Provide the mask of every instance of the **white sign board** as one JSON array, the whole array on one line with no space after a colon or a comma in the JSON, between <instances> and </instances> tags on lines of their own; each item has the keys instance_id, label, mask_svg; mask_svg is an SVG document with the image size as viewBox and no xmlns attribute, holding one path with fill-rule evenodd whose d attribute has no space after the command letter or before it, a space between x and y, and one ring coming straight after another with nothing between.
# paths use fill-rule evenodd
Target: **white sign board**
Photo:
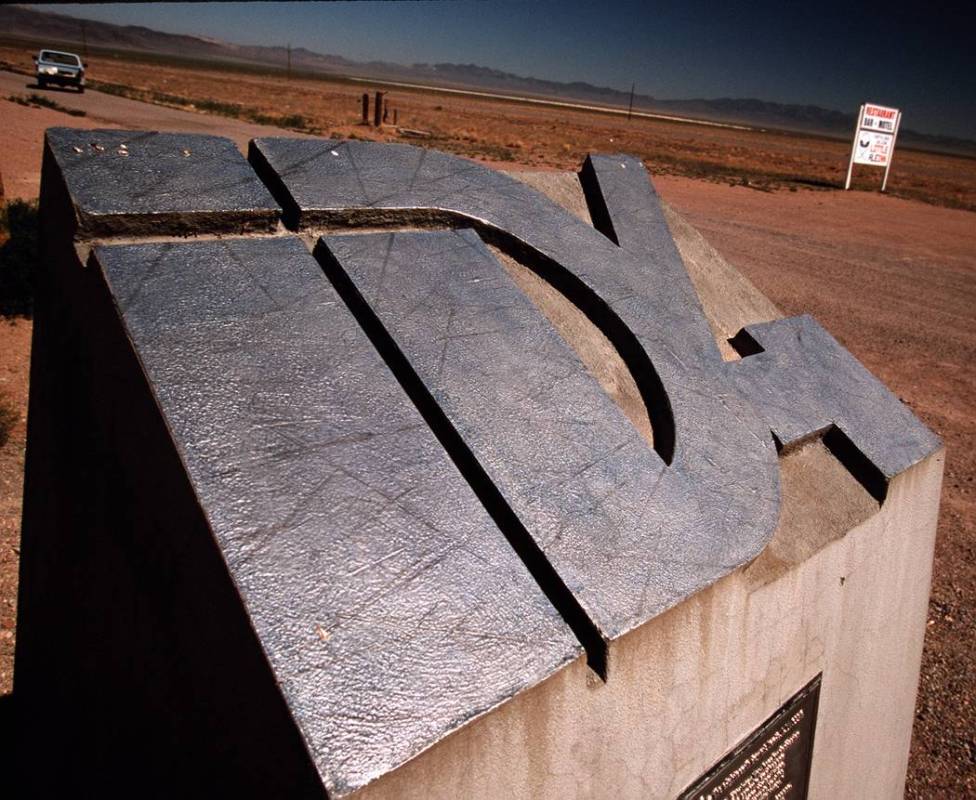
<instances>
[{"instance_id":1,"label":"white sign board","mask_svg":"<svg viewBox=\"0 0 976 800\"><path fill-rule=\"evenodd\" d=\"M865 130L861 130L857 133L854 150L854 163L860 164L886 167L890 160L893 147L894 136L891 134Z\"/></svg>"},{"instance_id":2,"label":"white sign board","mask_svg":"<svg viewBox=\"0 0 976 800\"><path fill-rule=\"evenodd\" d=\"M858 117L845 186L845 190L850 188L854 164L883 167L885 171L881 191L885 190L902 113L898 109L867 103L861 106Z\"/></svg>"}]
</instances>

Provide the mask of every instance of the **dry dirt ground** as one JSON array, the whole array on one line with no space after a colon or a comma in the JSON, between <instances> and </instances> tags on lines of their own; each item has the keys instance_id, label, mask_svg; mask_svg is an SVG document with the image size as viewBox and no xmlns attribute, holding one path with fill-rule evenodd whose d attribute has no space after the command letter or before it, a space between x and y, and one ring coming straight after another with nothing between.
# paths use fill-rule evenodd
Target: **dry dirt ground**
<instances>
[{"instance_id":1,"label":"dry dirt ground","mask_svg":"<svg viewBox=\"0 0 976 800\"><path fill-rule=\"evenodd\" d=\"M915 187L916 195L955 209L872 193L806 189L794 176L823 174L833 182L845 164L842 146L805 137L745 135L642 121L640 129L600 116L416 94L399 95L401 124L450 129L449 136L427 143L479 157L505 166L575 168L586 150L630 150L644 156L663 197L700 230L718 250L788 314L812 313L945 439L948 455L933 587L907 795L915 799L976 797L976 655L972 648L976 571L973 483L976 434L971 398L976 394L976 214L960 208L976 208L976 162L921 154L899 153L892 181ZM241 121L152 106L88 91L84 96L50 93L63 105L89 109L85 118L0 100L0 168L10 196L36 197L43 128L53 125L120 127L133 125L170 129L186 126L247 139ZM31 321L25 319L0 319L0 391L21 417L0 454L0 694L11 691L16 579ZM395 139L396 132L358 128L353 100L362 89L301 87L297 80L274 99L278 113L334 114L334 122L308 129ZM170 74L131 77L145 86L157 80L186 97L221 96L236 102L265 91L267 79L244 75L215 89L212 75L175 71ZM109 82L120 65L95 62L96 72ZM763 164L767 178L744 179L761 192L743 185L742 176L754 173ZM713 162L739 171L733 176L707 166ZM0 72L0 95L5 95L9 75ZM689 178L704 163L704 180ZM469 130L468 141L456 138L458 130ZM676 155L670 162L662 155L670 147Z\"/></svg>"},{"instance_id":2,"label":"dry dirt ground","mask_svg":"<svg viewBox=\"0 0 976 800\"><path fill-rule=\"evenodd\" d=\"M576 169L587 152L627 152L642 157L655 174L680 175L762 188L838 187L843 184L849 152L848 143L804 135L726 129L660 121L631 120L616 116L397 88L386 93L391 111L396 108L400 127L430 132L429 146L478 159L541 168ZM392 124L379 129L360 125L362 92L380 87L365 83L319 77L294 77L287 82L283 73L271 74L204 66L194 69L157 57L93 54L88 61L94 86L114 93L185 109L208 109L223 115L321 135L404 141ZM888 190L894 195L976 210L976 171L973 160L916 152L901 148L895 158ZM0 42L0 65L30 73L32 49ZM858 187L879 187L881 170L861 166L855 174ZM77 105L76 95L66 90L57 99L65 105Z\"/></svg>"}]
</instances>

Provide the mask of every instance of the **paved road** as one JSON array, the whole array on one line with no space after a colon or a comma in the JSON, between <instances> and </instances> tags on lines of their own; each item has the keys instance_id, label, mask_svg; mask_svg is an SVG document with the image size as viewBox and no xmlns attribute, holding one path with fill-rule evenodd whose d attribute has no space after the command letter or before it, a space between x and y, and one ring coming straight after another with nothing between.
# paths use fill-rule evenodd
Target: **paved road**
<instances>
[{"instance_id":1,"label":"paved road","mask_svg":"<svg viewBox=\"0 0 976 800\"><path fill-rule=\"evenodd\" d=\"M260 125L226 117L164 107L90 90L81 95L72 89L47 88L39 90L32 77L0 70L0 171L7 198L32 198L37 196L44 129L59 126L83 128L114 128L202 133L230 137L245 154L249 139L266 136L280 136L303 137L298 133L270 126ZM66 108L86 111L84 117L75 117L63 112L21 106L6 100L11 96L26 96L33 93L47 97Z\"/></svg>"},{"instance_id":2,"label":"paved road","mask_svg":"<svg viewBox=\"0 0 976 800\"><path fill-rule=\"evenodd\" d=\"M50 87L42 90L37 87L33 79L23 75L0 71L0 96L6 97L12 94L29 94L34 93L48 97L67 108L85 110L88 119L104 126L151 130L169 130L204 133L216 133L230 137L241 147L251 138L286 134L294 136L301 135L274 127L256 124L221 116L174 109L89 90L80 95L73 89Z\"/></svg>"}]
</instances>

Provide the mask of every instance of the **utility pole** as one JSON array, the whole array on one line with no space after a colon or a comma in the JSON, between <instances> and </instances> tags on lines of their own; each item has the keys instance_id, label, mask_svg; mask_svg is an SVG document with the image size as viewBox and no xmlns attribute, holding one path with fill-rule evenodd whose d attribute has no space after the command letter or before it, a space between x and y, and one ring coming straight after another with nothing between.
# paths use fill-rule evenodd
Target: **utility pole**
<instances>
[{"instance_id":1,"label":"utility pole","mask_svg":"<svg viewBox=\"0 0 976 800\"><path fill-rule=\"evenodd\" d=\"M287 79L289 83L291 80L291 44L290 41L287 45Z\"/></svg>"},{"instance_id":2,"label":"utility pole","mask_svg":"<svg viewBox=\"0 0 976 800\"><path fill-rule=\"evenodd\" d=\"M83 55L84 61L87 65L88 59L87 41L86 28L86 20L80 20L82 38L83 50Z\"/></svg>"},{"instance_id":3,"label":"utility pole","mask_svg":"<svg viewBox=\"0 0 976 800\"><path fill-rule=\"evenodd\" d=\"M632 88L631 88L629 104L628 113L628 121L630 121L632 116L633 102L634 97L635 83L632 83Z\"/></svg>"}]
</instances>

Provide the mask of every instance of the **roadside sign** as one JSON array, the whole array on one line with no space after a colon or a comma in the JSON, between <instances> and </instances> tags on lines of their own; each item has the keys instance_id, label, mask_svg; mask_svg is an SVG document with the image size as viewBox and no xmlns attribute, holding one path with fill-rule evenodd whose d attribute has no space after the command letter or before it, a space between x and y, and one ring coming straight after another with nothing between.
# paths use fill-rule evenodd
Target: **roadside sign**
<instances>
[{"instance_id":1,"label":"roadside sign","mask_svg":"<svg viewBox=\"0 0 976 800\"><path fill-rule=\"evenodd\" d=\"M861 106L858 117L845 185L845 190L850 188L854 164L884 167L885 171L881 191L885 190L902 113L897 109L867 103Z\"/></svg>"}]
</instances>

